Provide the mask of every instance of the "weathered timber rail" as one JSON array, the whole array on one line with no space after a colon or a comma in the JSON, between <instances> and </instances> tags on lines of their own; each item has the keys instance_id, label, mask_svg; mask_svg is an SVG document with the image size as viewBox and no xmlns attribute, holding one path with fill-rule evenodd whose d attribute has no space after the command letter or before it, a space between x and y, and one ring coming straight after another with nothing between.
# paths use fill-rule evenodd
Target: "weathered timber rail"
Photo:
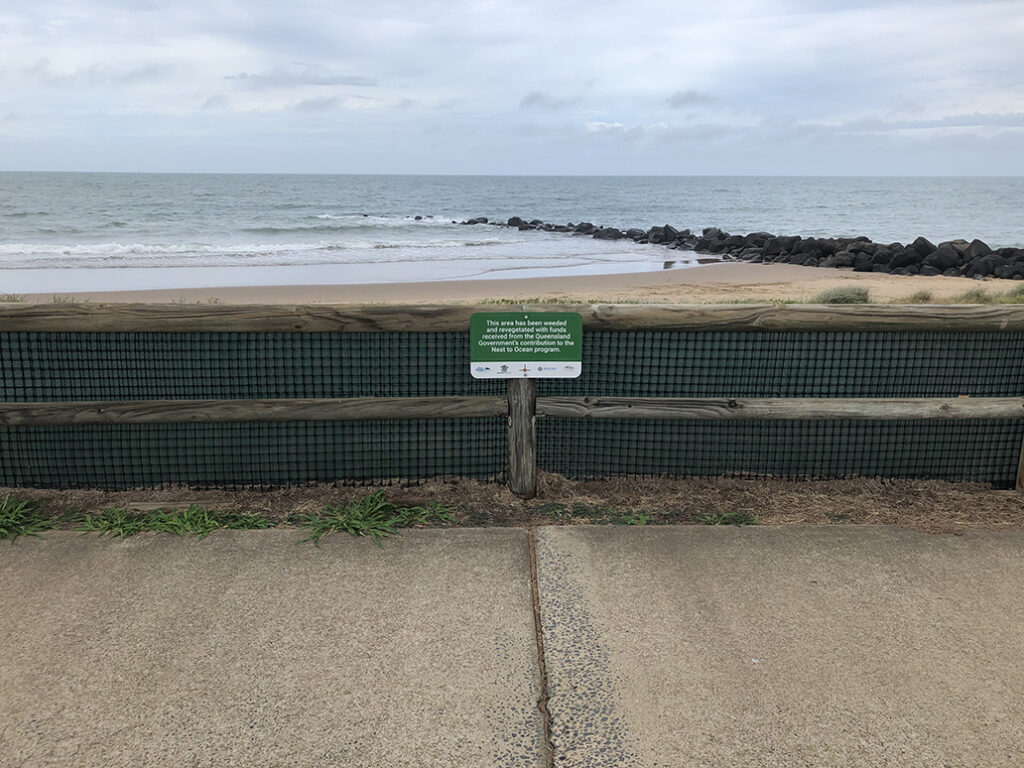
<instances>
[{"instance_id":1,"label":"weathered timber rail","mask_svg":"<svg viewBox=\"0 0 1024 768\"><path fill-rule=\"evenodd\" d=\"M306 305L302 306L252 305L103 304L0 304L0 331L53 332L214 332L309 333L334 332L467 331L471 314L479 312L533 311L579 312L585 331L669 330L704 331L930 331L963 332L1024 331L1024 305L733 305L564 305L560 304L451 306Z\"/></svg>"},{"instance_id":2,"label":"weathered timber rail","mask_svg":"<svg viewBox=\"0 0 1024 768\"><path fill-rule=\"evenodd\" d=\"M537 397L535 380L510 379L507 397L492 396L319 398L315 399L210 399L29 402L0 402L0 427L69 425L281 421L353 421L403 419L450 419L506 416L509 424L508 450L509 486L518 495L531 498L536 492L536 421L545 418L683 420L891 420L1024 419L1024 397L890 398L733 398ZM944 332L967 333L1024 331L1024 306L1004 305L963 306L673 305L618 305L344 306L117 305L67 304L41 305L0 305L0 332L119 333L242 333L467 332L472 313L509 310L579 312L585 331L904 332ZM1017 488L1024 488L1024 450L1017 471Z\"/></svg>"}]
</instances>

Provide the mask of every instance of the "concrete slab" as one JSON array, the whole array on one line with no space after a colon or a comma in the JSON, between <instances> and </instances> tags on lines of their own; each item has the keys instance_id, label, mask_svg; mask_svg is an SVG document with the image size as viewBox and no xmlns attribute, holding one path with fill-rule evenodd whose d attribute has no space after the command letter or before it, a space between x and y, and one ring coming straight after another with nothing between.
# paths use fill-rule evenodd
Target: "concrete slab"
<instances>
[{"instance_id":1,"label":"concrete slab","mask_svg":"<svg viewBox=\"0 0 1024 768\"><path fill-rule=\"evenodd\" d=\"M531 593L528 537L524 530L412 530L378 548L371 541L331 535L317 548L300 542L297 531L216 532L203 541L150 533L121 541L63 532L0 546L0 766L83 768L221 766L543 766L542 724L536 704L540 689Z\"/></svg>"},{"instance_id":2,"label":"concrete slab","mask_svg":"<svg viewBox=\"0 0 1024 768\"><path fill-rule=\"evenodd\" d=\"M552 527L537 530L537 565L556 766L721 766L1006 767L1024 765L1024 532L972 533L961 536L933 536L892 528L723 527Z\"/></svg>"}]
</instances>

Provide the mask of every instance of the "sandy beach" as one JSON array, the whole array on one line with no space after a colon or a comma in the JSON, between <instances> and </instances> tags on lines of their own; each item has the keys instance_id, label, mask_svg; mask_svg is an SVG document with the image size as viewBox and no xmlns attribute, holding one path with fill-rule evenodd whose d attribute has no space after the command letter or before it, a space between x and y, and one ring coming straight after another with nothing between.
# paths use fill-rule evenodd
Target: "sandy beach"
<instances>
[{"instance_id":1,"label":"sandy beach","mask_svg":"<svg viewBox=\"0 0 1024 768\"><path fill-rule=\"evenodd\" d=\"M932 303L944 303L969 290L979 288L990 293L1003 292L1021 285L1020 281L941 277L901 276L776 264L725 263L682 269L625 274L392 283L388 284L247 286L49 294L24 294L20 298L28 302L74 301L100 303L144 302L159 303L289 304L416 303L474 303L496 301L563 301L570 303L650 302L655 303L712 303L737 301L808 300L824 290L844 286L862 286L868 289L871 302L885 303L903 300L916 293L929 292Z\"/></svg>"}]
</instances>

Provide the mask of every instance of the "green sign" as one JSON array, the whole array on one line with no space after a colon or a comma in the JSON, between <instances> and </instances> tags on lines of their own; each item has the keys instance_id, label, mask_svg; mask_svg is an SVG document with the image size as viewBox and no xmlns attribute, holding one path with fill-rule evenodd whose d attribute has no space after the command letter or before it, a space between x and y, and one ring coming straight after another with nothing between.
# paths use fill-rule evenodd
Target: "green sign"
<instances>
[{"instance_id":1,"label":"green sign","mask_svg":"<svg viewBox=\"0 0 1024 768\"><path fill-rule=\"evenodd\" d=\"M477 313L471 316L470 331L471 348L470 355L471 375L475 378L575 378L581 374L582 346L582 319L578 313L535 312L521 313L502 312L498 313Z\"/></svg>"}]
</instances>

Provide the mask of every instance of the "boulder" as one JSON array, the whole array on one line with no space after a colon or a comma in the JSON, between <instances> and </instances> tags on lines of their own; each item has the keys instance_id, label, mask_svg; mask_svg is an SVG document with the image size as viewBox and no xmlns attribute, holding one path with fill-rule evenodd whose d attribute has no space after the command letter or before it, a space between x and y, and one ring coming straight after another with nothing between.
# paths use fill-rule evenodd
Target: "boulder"
<instances>
[{"instance_id":1,"label":"boulder","mask_svg":"<svg viewBox=\"0 0 1024 768\"><path fill-rule=\"evenodd\" d=\"M949 243L943 243L922 261L922 274L924 274L923 266L935 268L939 274L950 267L959 267L962 262L962 257L959 251Z\"/></svg>"},{"instance_id":2,"label":"boulder","mask_svg":"<svg viewBox=\"0 0 1024 768\"><path fill-rule=\"evenodd\" d=\"M666 240L664 227L655 226L649 229L646 234L648 241L653 244L658 244L662 243Z\"/></svg>"},{"instance_id":3,"label":"boulder","mask_svg":"<svg viewBox=\"0 0 1024 768\"><path fill-rule=\"evenodd\" d=\"M970 242L965 252L966 259L970 260L982 256L986 256L992 253L992 249L985 243L979 239L975 239Z\"/></svg>"},{"instance_id":4,"label":"boulder","mask_svg":"<svg viewBox=\"0 0 1024 768\"><path fill-rule=\"evenodd\" d=\"M625 235L629 238L638 241L642 239L646 239L647 234L644 230L636 228L631 228L626 230Z\"/></svg>"},{"instance_id":5,"label":"boulder","mask_svg":"<svg viewBox=\"0 0 1024 768\"><path fill-rule=\"evenodd\" d=\"M921 259L920 255L916 251L901 248L897 249L892 249L892 245L888 247L893 250L889 263L893 269L909 267L910 265L919 263ZM898 243L893 245L899 245Z\"/></svg>"},{"instance_id":6,"label":"boulder","mask_svg":"<svg viewBox=\"0 0 1024 768\"><path fill-rule=\"evenodd\" d=\"M618 240L626 236L618 229L614 227L600 228L592 235L594 239L607 240Z\"/></svg>"},{"instance_id":7,"label":"boulder","mask_svg":"<svg viewBox=\"0 0 1024 768\"><path fill-rule=\"evenodd\" d=\"M521 217L515 216L508 219L506 225L510 227L522 228L526 226L526 222Z\"/></svg>"},{"instance_id":8,"label":"boulder","mask_svg":"<svg viewBox=\"0 0 1024 768\"><path fill-rule=\"evenodd\" d=\"M874 271L873 254L863 253L854 253L853 271L858 272L869 272Z\"/></svg>"},{"instance_id":9,"label":"boulder","mask_svg":"<svg viewBox=\"0 0 1024 768\"><path fill-rule=\"evenodd\" d=\"M488 224L488 217L477 217L472 219L460 222L465 225Z\"/></svg>"},{"instance_id":10,"label":"boulder","mask_svg":"<svg viewBox=\"0 0 1024 768\"><path fill-rule=\"evenodd\" d=\"M584 234L590 234L595 231L596 228L595 225L589 222L581 222L574 227L575 231Z\"/></svg>"},{"instance_id":11,"label":"boulder","mask_svg":"<svg viewBox=\"0 0 1024 768\"><path fill-rule=\"evenodd\" d=\"M922 257L926 257L936 250L936 246L923 237L917 237L914 241L907 249L912 250Z\"/></svg>"},{"instance_id":12,"label":"boulder","mask_svg":"<svg viewBox=\"0 0 1024 768\"><path fill-rule=\"evenodd\" d=\"M990 255L980 256L971 260L964 265L963 272L966 277L983 277L995 275L997 269L1009 263L1005 258L991 253Z\"/></svg>"},{"instance_id":13,"label":"boulder","mask_svg":"<svg viewBox=\"0 0 1024 768\"><path fill-rule=\"evenodd\" d=\"M848 251L840 251L835 254L823 260L819 266L823 267L840 268L848 268L853 266L855 258L853 254Z\"/></svg>"}]
</instances>

